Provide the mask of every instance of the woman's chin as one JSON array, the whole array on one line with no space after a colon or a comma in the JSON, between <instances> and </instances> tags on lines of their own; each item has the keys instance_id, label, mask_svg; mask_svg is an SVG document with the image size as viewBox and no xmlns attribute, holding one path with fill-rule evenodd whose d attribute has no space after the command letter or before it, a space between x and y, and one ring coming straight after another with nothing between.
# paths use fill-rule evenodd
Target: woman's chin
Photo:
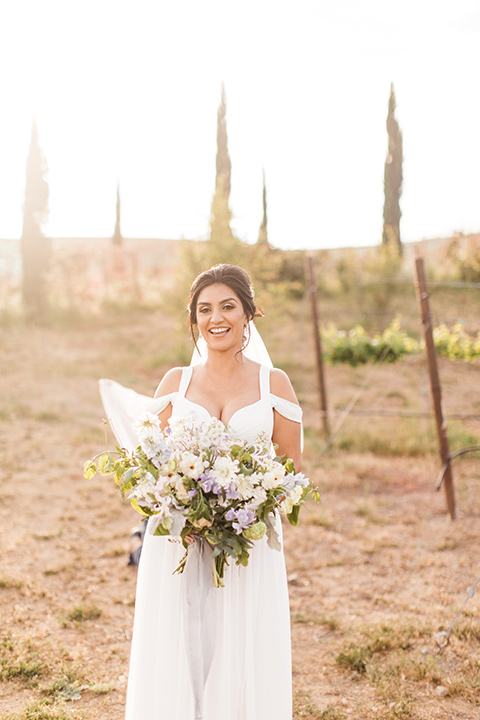
<instances>
[{"instance_id":1,"label":"woman's chin","mask_svg":"<svg viewBox=\"0 0 480 720\"><path fill-rule=\"evenodd\" d=\"M225 352L231 351L236 352L240 351L242 348L241 344L232 342L228 335L222 338L206 339L207 349L212 351Z\"/></svg>"}]
</instances>

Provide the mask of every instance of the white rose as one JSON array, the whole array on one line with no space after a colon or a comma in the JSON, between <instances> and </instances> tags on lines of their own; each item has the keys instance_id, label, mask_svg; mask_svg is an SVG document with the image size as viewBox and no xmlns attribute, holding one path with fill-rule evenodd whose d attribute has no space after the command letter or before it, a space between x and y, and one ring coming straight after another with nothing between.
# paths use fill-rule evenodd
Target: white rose
<instances>
[{"instance_id":1,"label":"white rose","mask_svg":"<svg viewBox=\"0 0 480 720\"><path fill-rule=\"evenodd\" d=\"M253 503L257 508L267 499L267 494L266 490L262 487L256 487L254 488L252 497Z\"/></svg>"},{"instance_id":2,"label":"white rose","mask_svg":"<svg viewBox=\"0 0 480 720\"><path fill-rule=\"evenodd\" d=\"M192 453L186 453L182 458L178 466L178 470L185 475L192 479L197 480L204 470L204 463L202 459L196 455Z\"/></svg>"},{"instance_id":3,"label":"white rose","mask_svg":"<svg viewBox=\"0 0 480 720\"><path fill-rule=\"evenodd\" d=\"M262 486L267 490L272 489L281 485L282 477L279 477L277 473L272 470L265 473L262 480Z\"/></svg>"},{"instance_id":4,"label":"white rose","mask_svg":"<svg viewBox=\"0 0 480 720\"><path fill-rule=\"evenodd\" d=\"M251 482L244 476L237 476L238 483L236 489L240 496L242 500L248 500L254 496L255 489Z\"/></svg>"},{"instance_id":5,"label":"white rose","mask_svg":"<svg viewBox=\"0 0 480 720\"><path fill-rule=\"evenodd\" d=\"M222 488L227 488L235 477L235 473L237 469L237 462L227 457L218 457L215 461L214 465L211 471L211 475Z\"/></svg>"}]
</instances>

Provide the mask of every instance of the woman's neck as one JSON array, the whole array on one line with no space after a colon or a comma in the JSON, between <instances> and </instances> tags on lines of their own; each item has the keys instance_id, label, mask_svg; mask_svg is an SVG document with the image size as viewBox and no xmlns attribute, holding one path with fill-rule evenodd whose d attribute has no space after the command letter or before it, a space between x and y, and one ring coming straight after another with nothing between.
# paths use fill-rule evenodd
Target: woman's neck
<instances>
[{"instance_id":1,"label":"woman's neck","mask_svg":"<svg viewBox=\"0 0 480 720\"><path fill-rule=\"evenodd\" d=\"M206 371L217 376L222 375L232 375L242 370L248 361L241 351L235 350L220 352L209 349L207 358L205 364Z\"/></svg>"}]
</instances>

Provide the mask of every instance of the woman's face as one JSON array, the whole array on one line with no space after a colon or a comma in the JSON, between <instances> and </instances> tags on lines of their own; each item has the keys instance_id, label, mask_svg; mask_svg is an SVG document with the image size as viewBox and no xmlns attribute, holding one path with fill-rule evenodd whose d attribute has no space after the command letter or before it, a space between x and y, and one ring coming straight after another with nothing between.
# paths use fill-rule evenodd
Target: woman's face
<instances>
[{"instance_id":1,"label":"woman's face","mask_svg":"<svg viewBox=\"0 0 480 720\"><path fill-rule=\"evenodd\" d=\"M197 324L200 332L209 347L215 350L223 351L233 348L239 350L243 347L244 329L247 322L247 318L240 299L228 285L218 283L207 287L200 292L197 303Z\"/></svg>"}]
</instances>

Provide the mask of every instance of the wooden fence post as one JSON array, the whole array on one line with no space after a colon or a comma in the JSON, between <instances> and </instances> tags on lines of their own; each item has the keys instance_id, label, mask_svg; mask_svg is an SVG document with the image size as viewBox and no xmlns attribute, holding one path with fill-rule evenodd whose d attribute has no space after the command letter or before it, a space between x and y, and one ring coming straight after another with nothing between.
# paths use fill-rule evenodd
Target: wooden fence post
<instances>
[{"instance_id":1,"label":"wooden fence post","mask_svg":"<svg viewBox=\"0 0 480 720\"><path fill-rule=\"evenodd\" d=\"M326 388L323 367L323 359L320 328L319 323L317 288L314 271L314 262L312 257L308 256L305 259L305 266L308 290L311 302L312 318L315 351L316 355L317 373L319 389L319 396L322 422L324 433L327 439L330 437Z\"/></svg>"},{"instance_id":2,"label":"wooden fence post","mask_svg":"<svg viewBox=\"0 0 480 720\"><path fill-rule=\"evenodd\" d=\"M440 457L442 465L448 464L444 477L444 486L448 511L452 520L456 519L456 507L452 468L449 462L450 458L449 444L447 432L447 422L442 401L441 385L438 370L436 351L433 338L432 323L430 312L428 288L425 273L423 257L416 257L416 274L417 278L416 289L421 315L426 349L431 391L436 423Z\"/></svg>"}]
</instances>

